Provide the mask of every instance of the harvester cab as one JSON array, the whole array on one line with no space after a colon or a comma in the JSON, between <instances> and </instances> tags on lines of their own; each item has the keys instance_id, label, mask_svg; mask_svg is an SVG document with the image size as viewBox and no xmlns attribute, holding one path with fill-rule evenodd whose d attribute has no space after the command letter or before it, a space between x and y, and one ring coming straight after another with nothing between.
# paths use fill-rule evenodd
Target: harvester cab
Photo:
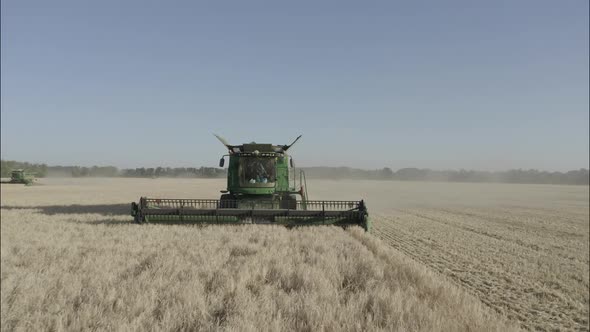
<instances>
[{"instance_id":1,"label":"harvester cab","mask_svg":"<svg viewBox=\"0 0 590 332\"><path fill-rule=\"evenodd\" d=\"M227 189L222 191L221 204L225 206L227 202L237 202L237 205L251 205L257 202L275 202L279 208L290 209L296 209L297 195L301 195L301 201L306 201L305 182L305 176L303 171L299 171L299 189L296 188L297 180L292 157L288 155L287 151L301 136L289 145L258 144L254 142L241 145L229 145L222 137L216 136L227 148L229 153L221 157L219 166L223 167L225 163L225 158L229 157L227 184Z\"/></svg>"},{"instance_id":2,"label":"harvester cab","mask_svg":"<svg viewBox=\"0 0 590 332\"><path fill-rule=\"evenodd\" d=\"M357 225L369 232L370 224L367 208L364 201L313 201L308 199L305 174L302 170L295 172L293 159L287 152L302 136L297 137L290 145L259 144L254 142L237 145L232 145L219 136L215 135L227 149L228 153L222 156L219 166L223 168L228 158L227 179L227 188L221 192L220 200L202 199L140 198L139 202L131 203L131 213L136 223L153 222L219 224L241 224L248 223L292 226L311 225L333 225L344 226Z\"/></svg>"}]
</instances>

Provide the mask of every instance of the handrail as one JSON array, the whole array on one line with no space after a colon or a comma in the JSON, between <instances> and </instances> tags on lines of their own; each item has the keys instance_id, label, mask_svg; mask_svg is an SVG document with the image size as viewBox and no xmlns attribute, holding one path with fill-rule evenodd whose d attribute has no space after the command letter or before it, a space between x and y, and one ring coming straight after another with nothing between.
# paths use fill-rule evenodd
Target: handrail
<instances>
[{"instance_id":1,"label":"handrail","mask_svg":"<svg viewBox=\"0 0 590 332\"><path fill-rule=\"evenodd\" d=\"M300 184L302 188L301 192L302 194L302 206L305 211L307 208L308 195L307 188L305 172L302 170L300 170Z\"/></svg>"}]
</instances>

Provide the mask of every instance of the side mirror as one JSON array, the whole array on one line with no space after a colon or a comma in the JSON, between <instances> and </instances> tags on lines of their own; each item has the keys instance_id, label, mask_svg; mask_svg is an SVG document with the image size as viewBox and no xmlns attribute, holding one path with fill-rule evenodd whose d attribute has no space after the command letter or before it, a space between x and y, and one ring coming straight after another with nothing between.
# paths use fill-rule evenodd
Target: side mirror
<instances>
[{"instance_id":1,"label":"side mirror","mask_svg":"<svg viewBox=\"0 0 590 332\"><path fill-rule=\"evenodd\" d=\"M224 158L222 157L219 162L219 167L222 167L220 168L224 167Z\"/></svg>"},{"instance_id":2,"label":"side mirror","mask_svg":"<svg viewBox=\"0 0 590 332\"><path fill-rule=\"evenodd\" d=\"M291 168L294 168L294 162L292 158L290 158L290 164Z\"/></svg>"}]
</instances>

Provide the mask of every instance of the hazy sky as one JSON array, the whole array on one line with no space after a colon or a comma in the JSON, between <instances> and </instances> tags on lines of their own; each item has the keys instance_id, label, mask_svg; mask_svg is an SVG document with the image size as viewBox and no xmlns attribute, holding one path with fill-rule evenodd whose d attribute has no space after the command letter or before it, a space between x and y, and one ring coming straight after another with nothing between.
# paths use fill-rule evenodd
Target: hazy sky
<instances>
[{"instance_id":1,"label":"hazy sky","mask_svg":"<svg viewBox=\"0 0 590 332\"><path fill-rule=\"evenodd\" d=\"M2 0L1 25L1 158L55 164L135 166L215 166L225 150L212 134L216 132L235 144L253 141L284 144L303 133L303 139L291 150L299 166L348 166L365 168L400 167L459 168L494 170L513 168L556 170L588 168L589 160L589 4L588 0L546 1L277 1L42 1Z\"/></svg>"}]
</instances>

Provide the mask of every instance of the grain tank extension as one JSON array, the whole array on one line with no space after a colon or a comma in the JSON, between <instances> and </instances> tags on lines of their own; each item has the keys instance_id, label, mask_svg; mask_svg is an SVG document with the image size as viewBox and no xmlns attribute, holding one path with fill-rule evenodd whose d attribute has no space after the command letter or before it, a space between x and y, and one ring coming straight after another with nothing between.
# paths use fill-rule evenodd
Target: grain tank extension
<instances>
[{"instance_id":1,"label":"grain tank extension","mask_svg":"<svg viewBox=\"0 0 590 332\"><path fill-rule=\"evenodd\" d=\"M139 201L131 203L132 215L136 223L156 222L161 223L242 224L263 224L293 226L312 225L331 225L344 226L357 225L362 227L367 231L371 228L367 208L364 201L315 201L308 198L304 171L296 172L292 158L287 152L301 136L289 145L262 144L253 142L240 145L233 145L216 135L229 152L221 158L219 166L223 167L228 158L227 181L227 188L221 191L222 195L217 199L153 198L141 197Z\"/></svg>"}]
</instances>

